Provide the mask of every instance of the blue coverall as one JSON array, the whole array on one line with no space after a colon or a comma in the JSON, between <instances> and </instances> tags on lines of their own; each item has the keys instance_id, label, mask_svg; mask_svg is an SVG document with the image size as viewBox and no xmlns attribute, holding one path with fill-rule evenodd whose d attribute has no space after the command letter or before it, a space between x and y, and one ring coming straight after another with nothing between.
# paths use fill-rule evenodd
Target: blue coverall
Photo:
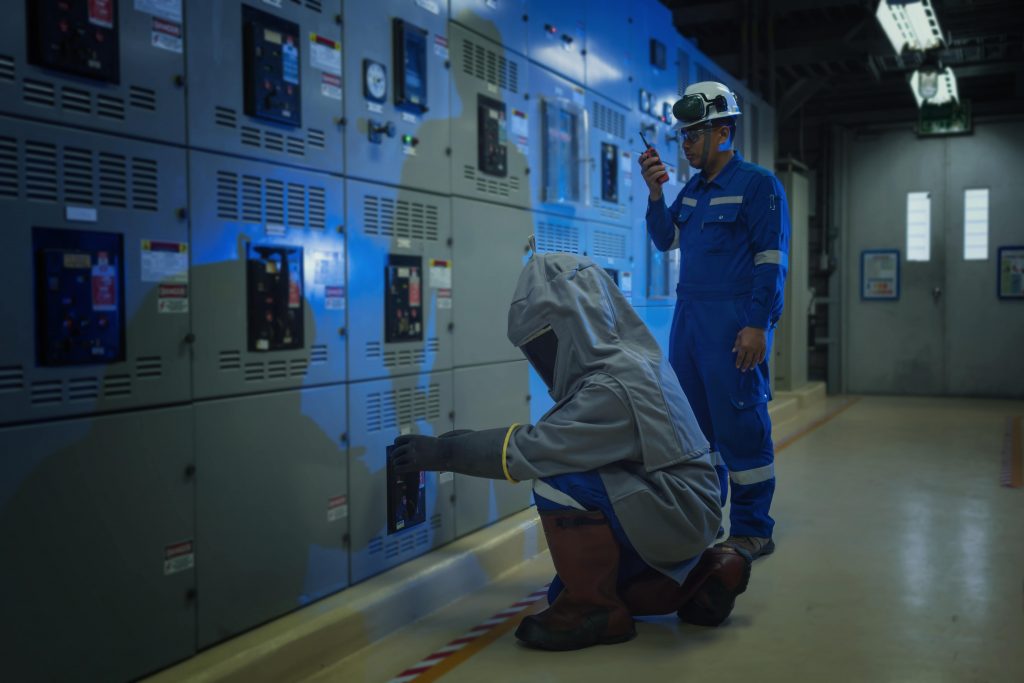
<instances>
[{"instance_id":1,"label":"blue coverall","mask_svg":"<svg viewBox=\"0 0 1024 683\"><path fill-rule=\"evenodd\" d=\"M787 204L782 185L770 171L743 160L738 152L710 183L700 173L691 178L669 208L663 199L648 202L647 229L656 247L663 252L678 246L681 251L680 283L670 336L669 359L700 426L712 446L722 488L723 506L732 485L730 535L771 538L774 525L769 510L775 486L773 446L767 404L771 397L768 368L774 329L782 313L784 281L787 269L790 230ZM764 362L744 373L736 368L736 354L732 351L738 333L744 326L765 329L768 346Z\"/></svg>"}]
</instances>

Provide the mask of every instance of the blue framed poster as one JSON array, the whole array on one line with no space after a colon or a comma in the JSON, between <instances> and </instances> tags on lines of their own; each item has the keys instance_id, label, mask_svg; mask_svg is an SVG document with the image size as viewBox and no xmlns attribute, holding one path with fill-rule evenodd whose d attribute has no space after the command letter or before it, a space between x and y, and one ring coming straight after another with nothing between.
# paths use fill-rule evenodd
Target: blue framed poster
<instances>
[{"instance_id":1,"label":"blue framed poster","mask_svg":"<svg viewBox=\"0 0 1024 683\"><path fill-rule=\"evenodd\" d=\"M1011 299L1024 300L1024 245L1019 246L1003 246L998 249L997 268L998 298L1003 299Z\"/></svg>"},{"instance_id":2,"label":"blue framed poster","mask_svg":"<svg viewBox=\"0 0 1024 683\"><path fill-rule=\"evenodd\" d=\"M861 257L861 300L898 300L900 295L900 252L896 249L864 250Z\"/></svg>"}]
</instances>

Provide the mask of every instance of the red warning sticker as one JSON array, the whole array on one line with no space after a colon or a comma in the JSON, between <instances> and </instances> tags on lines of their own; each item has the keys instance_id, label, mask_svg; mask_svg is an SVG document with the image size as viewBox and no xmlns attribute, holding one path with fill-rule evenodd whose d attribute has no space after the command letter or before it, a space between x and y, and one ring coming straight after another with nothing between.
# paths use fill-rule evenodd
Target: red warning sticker
<instances>
[{"instance_id":1,"label":"red warning sticker","mask_svg":"<svg viewBox=\"0 0 1024 683\"><path fill-rule=\"evenodd\" d=\"M161 284L158 288L158 312L162 314L175 314L188 313L189 309L188 289L188 285L180 284Z\"/></svg>"},{"instance_id":2,"label":"red warning sticker","mask_svg":"<svg viewBox=\"0 0 1024 683\"><path fill-rule=\"evenodd\" d=\"M330 73L325 72L321 74L321 94L328 98L340 101L342 98L342 90L341 86L342 82L340 77Z\"/></svg>"},{"instance_id":3,"label":"red warning sticker","mask_svg":"<svg viewBox=\"0 0 1024 683\"><path fill-rule=\"evenodd\" d=\"M152 46L158 48L181 54L183 50L182 29L180 24L164 20L154 17L152 26L151 41Z\"/></svg>"},{"instance_id":4,"label":"red warning sticker","mask_svg":"<svg viewBox=\"0 0 1024 683\"><path fill-rule=\"evenodd\" d=\"M114 266L109 264L106 252L99 252L96 264L92 268L91 288L92 292L92 306L95 311L112 311L117 309L117 272Z\"/></svg>"},{"instance_id":5,"label":"red warning sticker","mask_svg":"<svg viewBox=\"0 0 1024 683\"><path fill-rule=\"evenodd\" d=\"M114 0L88 0L88 17L91 24L105 28L113 28L114 22Z\"/></svg>"},{"instance_id":6,"label":"red warning sticker","mask_svg":"<svg viewBox=\"0 0 1024 683\"><path fill-rule=\"evenodd\" d=\"M166 546L165 548L164 575L167 576L191 569L195 566L195 560L194 545L192 540L186 541Z\"/></svg>"},{"instance_id":7,"label":"red warning sticker","mask_svg":"<svg viewBox=\"0 0 1024 683\"><path fill-rule=\"evenodd\" d=\"M346 494L332 497L328 500L327 511L327 522L333 522L342 519L348 516L348 507Z\"/></svg>"}]
</instances>

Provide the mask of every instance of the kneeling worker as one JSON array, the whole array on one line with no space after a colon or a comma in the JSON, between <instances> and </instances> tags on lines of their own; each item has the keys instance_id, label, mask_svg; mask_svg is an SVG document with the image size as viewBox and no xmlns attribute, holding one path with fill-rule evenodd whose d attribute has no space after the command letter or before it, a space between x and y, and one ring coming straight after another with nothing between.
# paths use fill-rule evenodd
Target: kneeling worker
<instances>
[{"instance_id":1,"label":"kneeling worker","mask_svg":"<svg viewBox=\"0 0 1024 683\"><path fill-rule=\"evenodd\" d=\"M750 557L726 546L708 549L721 523L720 488L704 437L674 375L649 332L608 275L588 259L565 254L534 255L521 274L510 309L508 335L547 384L556 405L535 425L452 433L438 437L408 435L397 438L393 461L397 471L435 470L513 481L532 480L536 502L557 574L549 592L550 608L523 620L516 637L534 647L560 651L626 641L636 636L632 616L676 613L686 622L717 626L727 617L749 578Z\"/></svg>"}]
</instances>

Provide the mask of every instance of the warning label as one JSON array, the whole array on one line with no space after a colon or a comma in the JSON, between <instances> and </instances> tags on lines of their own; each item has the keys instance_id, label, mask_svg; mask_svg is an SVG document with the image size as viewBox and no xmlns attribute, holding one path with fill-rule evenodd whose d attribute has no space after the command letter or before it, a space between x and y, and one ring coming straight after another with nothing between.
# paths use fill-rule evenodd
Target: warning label
<instances>
[{"instance_id":1,"label":"warning label","mask_svg":"<svg viewBox=\"0 0 1024 683\"><path fill-rule=\"evenodd\" d=\"M169 242L150 240L141 240L141 278L143 282L188 283L188 243Z\"/></svg>"},{"instance_id":2,"label":"warning label","mask_svg":"<svg viewBox=\"0 0 1024 683\"><path fill-rule=\"evenodd\" d=\"M173 314L188 313L189 309L188 286L181 284L160 284L158 290L158 312L162 314Z\"/></svg>"},{"instance_id":3,"label":"warning label","mask_svg":"<svg viewBox=\"0 0 1024 683\"><path fill-rule=\"evenodd\" d=\"M165 546L164 575L167 576L191 569L195 566L194 543L191 540L183 542Z\"/></svg>"},{"instance_id":4,"label":"warning label","mask_svg":"<svg viewBox=\"0 0 1024 683\"><path fill-rule=\"evenodd\" d=\"M345 289L341 286L325 286L325 310L344 310L345 306Z\"/></svg>"},{"instance_id":5,"label":"warning label","mask_svg":"<svg viewBox=\"0 0 1024 683\"><path fill-rule=\"evenodd\" d=\"M154 17L151 36L151 43L153 47L166 50L177 53L181 53L183 48L182 35L182 29L180 24L171 22Z\"/></svg>"},{"instance_id":6,"label":"warning label","mask_svg":"<svg viewBox=\"0 0 1024 683\"><path fill-rule=\"evenodd\" d=\"M327 98L339 101L342 100L341 77L328 73L323 73L321 83L321 94Z\"/></svg>"},{"instance_id":7,"label":"warning label","mask_svg":"<svg viewBox=\"0 0 1024 683\"><path fill-rule=\"evenodd\" d=\"M89 22L94 25L105 28L113 28L114 22L114 0L88 0L88 14Z\"/></svg>"},{"instance_id":8,"label":"warning label","mask_svg":"<svg viewBox=\"0 0 1024 683\"><path fill-rule=\"evenodd\" d=\"M312 67L340 77L342 70L342 58L341 43L314 33L310 33L310 62Z\"/></svg>"},{"instance_id":9,"label":"warning label","mask_svg":"<svg viewBox=\"0 0 1024 683\"><path fill-rule=\"evenodd\" d=\"M341 495L330 498L327 505L327 522L334 522L346 518L348 514L347 496Z\"/></svg>"}]
</instances>

